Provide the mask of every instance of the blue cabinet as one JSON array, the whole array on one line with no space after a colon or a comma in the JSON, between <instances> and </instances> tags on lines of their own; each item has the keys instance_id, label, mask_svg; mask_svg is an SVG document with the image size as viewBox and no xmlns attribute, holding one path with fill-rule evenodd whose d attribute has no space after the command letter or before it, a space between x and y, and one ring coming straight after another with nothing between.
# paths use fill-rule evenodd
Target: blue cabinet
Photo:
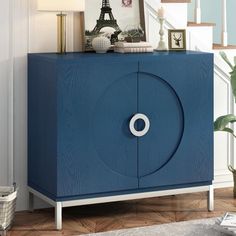
<instances>
[{"instance_id":1,"label":"blue cabinet","mask_svg":"<svg viewBox=\"0 0 236 236\"><path fill-rule=\"evenodd\" d=\"M120 55L113 53L102 55L91 53L73 53L65 55L49 54L30 54L28 60L28 185L39 192L56 201L135 193L163 189L208 185L213 181L213 57L211 53L188 52ZM151 125L144 136L133 135L130 129L130 121L136 114L142 114L146 116ZM134 123L134 129L138 132L144 130L146 124L140 119Z\"/></svg>"}]
</instances>

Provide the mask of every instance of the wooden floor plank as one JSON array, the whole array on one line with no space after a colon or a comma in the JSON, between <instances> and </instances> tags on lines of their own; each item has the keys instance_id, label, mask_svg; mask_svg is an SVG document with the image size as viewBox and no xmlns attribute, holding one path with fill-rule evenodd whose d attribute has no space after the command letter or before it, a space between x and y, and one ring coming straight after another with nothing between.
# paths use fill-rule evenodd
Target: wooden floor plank
<instances>
[{"instance_id":1,"label":"wooden floor plank","mask_svg":"<svg viewBox=\"0 0 236 236\"><path fill-rule=\"evenodd\" d=\"M10 236L60 236L79 235L88 233L101 232L120 229L137 227L154 225L189 220L214 217L220 216L227 211L236 211L236 199L233 198L233 192L232 188L228 188L224 189L219 189L215 190L215 212L207 212L207 193L199 193L170 196L148 199L121 202L105 204L67 208L63 210L63 231L58 231L54 230L54 209L37 210L33 213L25 212L20 212L16 213L16 217L13 228L8 234Z\"/></svg>"},{"instance_id":2,"label":"wooden floor plank","mask_svg":"<svg viewBox=\"0 0 236 236\"><path fill-rule=\"evenodd\" d=\"M236 49L236 45L233 45L223 46L220 44L213 44L213 50L229 50Z\"/></svg>"}]
</instances>

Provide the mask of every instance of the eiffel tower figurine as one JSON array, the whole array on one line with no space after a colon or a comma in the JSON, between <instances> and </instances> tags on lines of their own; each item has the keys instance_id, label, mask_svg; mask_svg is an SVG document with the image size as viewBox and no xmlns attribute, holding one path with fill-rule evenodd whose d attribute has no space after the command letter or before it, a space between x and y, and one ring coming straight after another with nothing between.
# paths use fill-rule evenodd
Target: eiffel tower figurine
<instances>
[{"instance_id":1,"label":"eiffel tower figurine","mask_svg":"<svg viewBox=\"0 0 236 236\"><path fill-rule=\"evenodd\" d=\"M114 17L112 13L112 8L110 6L109 0L102 0L102 6L100 16L98 20L97 19L97 23L92 32L94 34L98 34L102 28L106 27L110 27L115 29L116 31L120 31L121 33L121 30L117 23L117 21ZM108 14L109 18L110 19L105 19L106 14Z\"/></svg>"}]
</instances>

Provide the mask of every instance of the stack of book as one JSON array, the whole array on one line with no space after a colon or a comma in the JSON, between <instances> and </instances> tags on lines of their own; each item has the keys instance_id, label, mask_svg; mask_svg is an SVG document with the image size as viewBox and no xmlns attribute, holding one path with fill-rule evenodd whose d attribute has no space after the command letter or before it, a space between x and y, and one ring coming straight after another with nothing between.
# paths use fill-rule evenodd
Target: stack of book
<instances>
[{"instance_id":1,"label":"stack of book","mask_svg":"<svg viewBox=\"0 0 236 236\"><path fill-rule=\"evenodd\" d=\"M153 52L153 48L149 42L142 42L132 43L126 42L120 41L122 42L116 42L114 48L114 52L123 53L149 53Z\"/></svg>"},{"instance_id":2,"label":"stack of book","mask_svg":"<svg viewBox=\"0 0 236 236\"><path fill-rule=\"evenodd\" d=\"M236 213L231 212L227 212L223 217L217 219L216 222L217 228L222 232L228 235L236 235Z\"/></svg>"}]
</instances>

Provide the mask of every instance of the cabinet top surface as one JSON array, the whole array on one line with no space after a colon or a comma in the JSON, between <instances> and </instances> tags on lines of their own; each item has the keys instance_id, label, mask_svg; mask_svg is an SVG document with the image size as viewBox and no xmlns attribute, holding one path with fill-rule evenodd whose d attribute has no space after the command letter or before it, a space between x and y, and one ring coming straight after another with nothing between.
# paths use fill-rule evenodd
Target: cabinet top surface
<instances>
[{"instance_id":1,"label":"cabinet top surface","mask_svg":"<svg viewBox=\"0 0 236 236\"><path fill-rule=\"evenodd\" d=\"M134 53L126 54L116 53L112 52L104 54L96 54L95 52L77 53L58 54L56 53L31 53L30 52L29 57L40 57L41 59L52 60L64 60L62 61L69 60L83 60L88 59L93 60L119 59L123 59L121 60L128 59L141 59L158 57L175 56L179 56L200 55L204 55L211 54L211 53L192 51L184 51L178 52L174 51L170 51L168 52L164 52L144 53Z\"/></svg>"}]
</instances>

